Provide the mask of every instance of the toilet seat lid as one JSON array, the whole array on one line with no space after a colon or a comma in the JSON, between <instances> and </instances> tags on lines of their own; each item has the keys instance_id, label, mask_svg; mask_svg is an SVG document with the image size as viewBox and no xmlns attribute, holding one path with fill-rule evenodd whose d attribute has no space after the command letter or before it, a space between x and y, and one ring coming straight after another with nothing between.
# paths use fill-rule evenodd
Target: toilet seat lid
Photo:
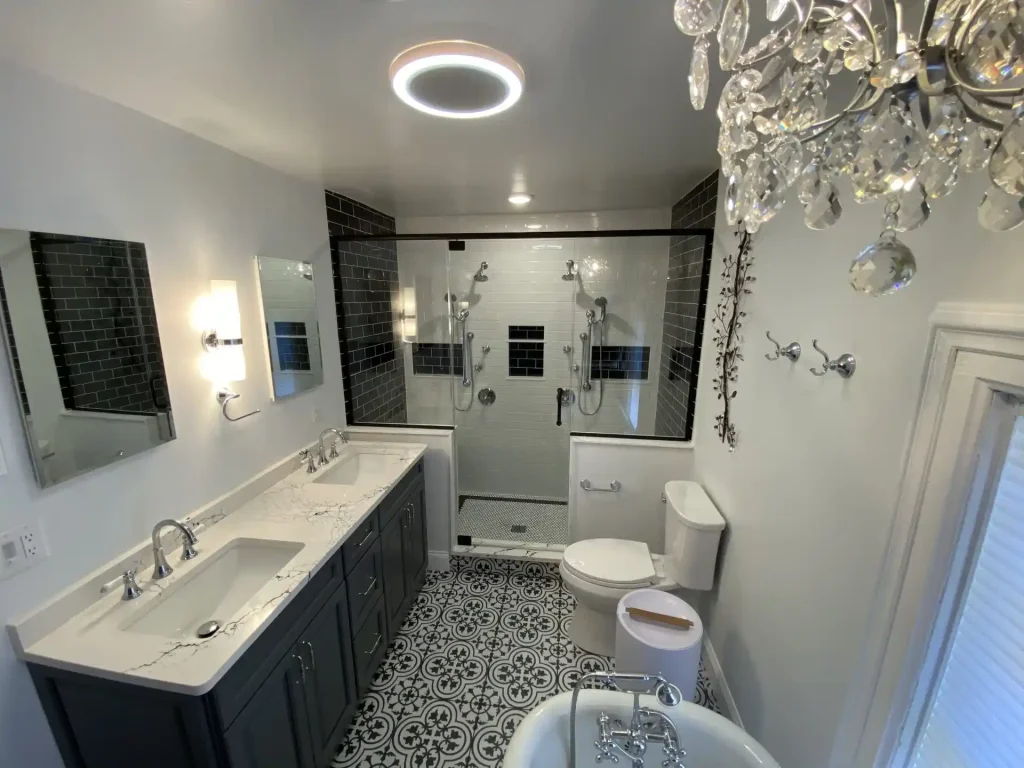
<instances>
[{"instance_id":1,"label":"toilet seat lid","mask_svg":"<svg viewBox=\"0 0 1024 768\"><path fill-rule=\"evenodd\" d=\"M568 569L581 578L598 584L628 587L650 585L655 581L656 574L648 546L643 542L607 538L583 540L570 545L564 552L563 561Z\"/></svg>"}]
</instances>

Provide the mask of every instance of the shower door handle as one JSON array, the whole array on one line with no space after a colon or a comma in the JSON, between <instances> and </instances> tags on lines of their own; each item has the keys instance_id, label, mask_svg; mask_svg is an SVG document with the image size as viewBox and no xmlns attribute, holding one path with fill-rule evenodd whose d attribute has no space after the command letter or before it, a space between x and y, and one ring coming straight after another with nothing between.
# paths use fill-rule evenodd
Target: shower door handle
<instances>
[{"instance_id":1,"label":"shower door handle","mask_svg":"<svg viewBox=\"0 0 1024 768\"><path fill-rule=\"evenodd\" d=\"M565 390L564 388L558 388L556 396L556 426L562 426L562 409L563 397Z\"/></svg>"}]
</instances>

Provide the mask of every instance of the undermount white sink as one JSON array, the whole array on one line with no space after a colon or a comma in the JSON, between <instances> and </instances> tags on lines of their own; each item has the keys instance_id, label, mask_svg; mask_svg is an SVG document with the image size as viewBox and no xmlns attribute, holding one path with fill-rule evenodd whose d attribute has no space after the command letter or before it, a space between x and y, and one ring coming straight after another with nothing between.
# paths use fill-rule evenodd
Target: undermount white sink
<instances>
[{"instance_id":1,"label":"undermount white sink","mask_svg":"<svg viewBox=\"0 0 1024 768\"><path fill-rule=\"evenodd\" d=\"M369 451L346 451L328 466L321 469L320 474L313 482L318 483L340 485L353 485L384 473L386 469L394 465L397 456L402 455L397 452Z\"/></svg>"},{"instance_id":2,"label":"undermount white sink","mask_svg":"<svg viewBox=\"0 0 1024 768\"><path fill-rule=\"evenodd\" d=\"M671 719L677 730L681 748L687 752L683 762L689 768L779 768L778 763L748 734L726 718L696 704L685 702L675 707L662 707L653 696L641 696L642 706L660 710ZM510 741L504 760L504 768L566 768L569 764L569 715L572 692L565 692L546 701L527 714ZM580 692L577 705L576 766L582 768L597 765L595 741L598 737L597 717L603 712L628 724L631 716L633 696L622 692L588 689ZM649 743L643 765L660 767L665 756L659 743ZM627 762L620 756L619 765Z\"/></svg>"},{"instance_id":3,"label":"undermount white sink","mask_svg":"<svg viewBox=\"0 0 1024 768\"><path fill-rule=\"evenodd\" d=\"M237 538L212 553L200 552L199 557L208 559L185 577L167 587L160 597L122 626L122 630L174 638L195 637L199 626L210 621L216 621L223 625L232 620L240 609L304 547L304 543L250 538Z\"/></svg>"}]
</instances>

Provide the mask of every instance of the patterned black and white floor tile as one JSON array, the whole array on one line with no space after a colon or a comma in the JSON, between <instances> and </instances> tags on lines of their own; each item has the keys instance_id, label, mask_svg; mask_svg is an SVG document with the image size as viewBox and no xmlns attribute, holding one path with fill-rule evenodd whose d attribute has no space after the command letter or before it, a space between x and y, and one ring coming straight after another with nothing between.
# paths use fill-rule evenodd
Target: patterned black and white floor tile
<instances>
[{"instance_id":1,"label":"patterned black and white floor tile","mask_svg":"<svg viewBox=\"0 0 1024 768\"><path fill-rule=\"evenodd\" d=\"M572 688L583 673L613 669L613 660L580 650L568 639L567 628L576 602L563 586L555 564L521 561L455 557L450 572L429 572L424 587L379 668L334 763L335 767L376 766L429 768L500 767L506 746L526 712L551 696ZM720 712L711 686L701 667L696 702Z\"/></svg>"},{"instance_id":2,"label":"patterned black and white floor tile","mask_svg":"<svg viewBox=\"0 0 1024 768\"><path fill-rule=\"evenodd\" d=\"M563 500L558 502L508 498L493 498L469 496L462 499L458 520L458 533L480 539L500 541L539 542L556 545L567 545L568 525L568 505Z\"/></svg>"}]
</instances>

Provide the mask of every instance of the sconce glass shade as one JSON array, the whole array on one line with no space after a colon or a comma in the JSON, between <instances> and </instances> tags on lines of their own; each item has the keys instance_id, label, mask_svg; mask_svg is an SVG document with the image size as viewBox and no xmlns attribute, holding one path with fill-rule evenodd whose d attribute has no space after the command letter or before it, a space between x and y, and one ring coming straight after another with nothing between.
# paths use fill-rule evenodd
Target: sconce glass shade
<instances>
[{"instance_id":1,"label":"sconce glass shade","mask_svg":"<svg viewBox=\"0 0 1024 768\"><path fill-rule=\"evenodd\" d=\"M236 282L227 280L212 280L211 285L211 298L210 313L213 326L210 330L216 334L216 346L211 349L212 365L207 366L214 381L221 383L244 380L246 376L245 360L242 340L240 315L237 294Z\"/></svg>"},{"instance_id":2,"label":"sconce glass shade","mask_svg":"<svg viewBox=\"0 0 1024 768\"><path fill-rule=\"evenodd\" d=\"M408 342L416 340L417 333L416 306L416 296L414 287L407 287L402 290L402 334L403 340Z\"/></svg>"}]
</instances>

